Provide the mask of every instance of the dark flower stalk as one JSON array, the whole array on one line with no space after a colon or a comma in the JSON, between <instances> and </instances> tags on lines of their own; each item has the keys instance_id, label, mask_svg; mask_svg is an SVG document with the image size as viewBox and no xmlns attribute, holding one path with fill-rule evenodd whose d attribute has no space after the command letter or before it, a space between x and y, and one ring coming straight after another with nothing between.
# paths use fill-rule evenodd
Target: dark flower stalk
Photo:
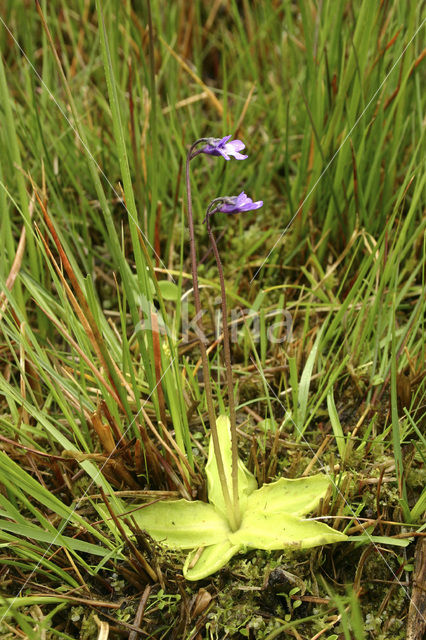
<instances>
[{"instance_id":1,"label":"dark flower stalk","mask_svg":"<svg viewBox=\"0 0 426 640\"><path fill-rule=\"evenodd\" d=\"M201 138L192 145L187 155L186 168L186 184L188 203L188 221L190 236L190 247L197 331L200 347L208 413L214 450L223 496L229 516L230 527L235 531L240 525L240 515L238 489L238 457L235 404L234 399L229 335L227 319L226 293L222 266L216 243L210 227L210 217L214 212L235 213L259 208L264 203L260 202L255 203L242 192L238 197L220 198L212 201L208 207L205 219L210 240L218 267L221 290L224 340L224 352L230 416L232 463L232 502L230 496L224 469L223 461L217 429L207 356L201 318L202 313L199 293L197 267L190 180L190 161L198 155L203 154L223 157L226 161L233 157L238 160L243 160L248 157L240 153L245 147L244 143L239 140L230 140L232 136L228 135L221 139L213 138ZM205 143L203 147L197 148L201 143Z\"/></svg>"},{"instance_id":2,"label":"dark flower stalk","mask_svg":"<svg viewBox=\"0 0 426 640\"><path fill-rule=\"evenodd\" d=\"M197 262L193 218L190 179L190 161L202 152L202 150L196 150L197 146L203 142L207 144L211 143L211 139L201 138L192 145L188 153L186 163L186 183L188 210L188 222L190 238L190 249L196 320L196 324L199 330L199 346L201 354L202 365L209 421L214 449L221 485L222 491L229 516L231 528L235 531L238 527L239 523L234 512L227 484L216 425L216 417L214 409L207 354L202 327L201 315L202 315L198 283Z\"/></svg>"},{"instance_id":3,"label":"dark flower stalk","mask_svg":"<svg viewBox=\"0 0 426 640\"><path fill-rule=\"evenodd\" d=\"M209 212L211 206L217 203L217 200L211 203L207 211L205 221L207 230L217 265L219 277L221 292L222 322L223 340L224 356L228 394L228 402L230 417L232 464L232 499L234 512L238 527L240 523L240 514L238 488L238 455L235 406L234 395L234 387L233 383L229 333L227 318L228 318L225 283L224 281L223 268L215 239L211 229L210 220L211 215L220 209L214 209Z\"/></svg>"},{"instance_id":4,"label":"dark flower stalk","mask_svg":"<svg viewBox=\"0 0 426 640\"><path fill-rule=\"evenodd\" d=\"M232 373L232 365L228 324L227 320L228 316L227 308L225 284L222 264L216 242L211 228L210 219L216 213L221 212L229 214L258 209L263 205L263 201L253 202L243 191L239 196L218 198L212 201L207 209L204 220L217 265L220 283L221 295L223 342L225 367L228 392L228 401L230 416L231 444L232 462L232 496L234 512L237 523L240 524L240 515L238 485L238 457L237 434L236 416L234 396L234 389Z\"/></svg>"}]
</instances>

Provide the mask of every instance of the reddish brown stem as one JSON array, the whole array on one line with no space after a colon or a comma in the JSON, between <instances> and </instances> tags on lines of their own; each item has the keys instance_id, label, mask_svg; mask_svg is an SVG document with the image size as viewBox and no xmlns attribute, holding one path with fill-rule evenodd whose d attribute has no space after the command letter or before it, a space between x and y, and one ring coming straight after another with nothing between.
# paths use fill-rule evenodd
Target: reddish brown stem
<instances>
[{"instance_id":1,"label":"reddish brown stem","mask_svg":"<svg viewBox=\"0 0 426 640\"><path fill-rule=\"evenodd\" d=\"M222 321L224 357L228 394L228 402L230 415L231 437L232 467L232 479L233 501L234 514L238 524L240 524L240 517L238 487L238 457L237 438L236 417L232 371L232 367L229 332L227 318L228 318L226 298L226 292L222 265L216 242L210 226L210 215L206 215L206 224L209 237L217 265L220 283L221 293Z\"/></svg>"},{"instance_id":2,"label":"reddish brown stem","mask_svg":"<svg viewBox=\"0 0 426 640\"><path fill-rule=\"evenodd\" d=\"M201 319L202 313L198 283L197 260L195 244L190 178L190 162L199 152L195 151L196 147L203 142L208 142L208 139L198 139L191 147L188 153L186 163L186 183L188 210L188 223L190 238L190 249L194 299L196 315L197 337L199 340L206 398L209 420L215 456L223 495L229 519L230 525L232 530L236 530L238 526L230 496L225 473L216 424L216 417L214 409L207 353Z\"/></svg>"}]
</instances>

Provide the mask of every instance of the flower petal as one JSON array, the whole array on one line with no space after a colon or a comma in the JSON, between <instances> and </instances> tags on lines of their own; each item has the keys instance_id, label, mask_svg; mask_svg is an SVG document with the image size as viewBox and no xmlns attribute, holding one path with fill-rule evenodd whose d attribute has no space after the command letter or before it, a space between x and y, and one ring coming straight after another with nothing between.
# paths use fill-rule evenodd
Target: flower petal
<instances>
[{"instance_id":1,"label":"flower petal","mask_svg":"<svg viewBox=\"0 0 426 640\"><path fill-rule=\"evenodd\" d=\"M237 139L229 143L230 146L231 144L235 152L236 151L240 151L245 148L245 145L241 140Z\"/></svg>"},{"instance_id":2,"label":"flower petal","mask_svg":"<svg viewBox=\"0 0 426 640\"><path fill-rule=\"evenodd\" d=\"M239 140L235 140L225 144L224 150L231 156L235 157L237 159L246 159L248 156L238 152L245 148L245 144Z\"/></svg>"},{"instance_id":3,"label":"flower petal","mask_svg":"<svg viewBox=\"0 0 426 640\"><path fill-rule=\"evenodd\" d=\"M224 202L219 206L218 211L229 214L230 213L236 213L258 209L263 206L263 201L259 201L255 202L249 197L243 191L237 196L226 198Z\"/></svg>"},{"instance_id":4,"label":"flower petal","mask_svg":"<svg viewBox=\"0 0 426 640\"><path fill-rule=\"evenodd\" d=\"M249 156L238 153L245 148L245 144L240 140L236 140L229 142L232 136L231 134L220 139L208 138L207 144L198 152L216 156L221 156L226 160L230 160L230 156L232 156L239 160L245 159Z\"/></svg>"},{"instance_id":5,"label":"flower petal","mask_svg":"<svg viewBox=\"0 0 426 640\"><path fill-rule=\"evenodd\" d=\"M261 208L263 205L263 201L252 202L250 198L250 202L247 203L240 208L240 211L246 211L255 210Z\"/></svg>"},{"instance_id":6,"label":"flower petal","mask_svg":"<svg viewBox=\"0 0 426 640\"><path fill-rule=\"evenodd\" d=\"M221 148L217 148L215 151L215 153L211 155L220 155L226 160L230 160L230 156L227 154L225 150Z\"/></svg>"},{"instance_id":7,"label":"flower petal","mask_svg":"<svg viewBox=\"0 0 426 640\"><path fill-rule=\"evenodd\" d=\"M243 205L248 202L252 202L252 200L246 195L244 191L237 196L237 197L235 201L235 205L236 205L239 207Z\"/></svg>"},{"instance_id":8,"label":"flower petal","mask_svg":"<svg viewBox=\"0 0 426 640\"><path fill-rule=\"evenodd\" d=\"M240 551L240 546L232 544L228 539L227 541L209 546L203 549L197 549L189 553L185 562L183 569L184 577L188 580L199 580L205 578L218 571L237 553Z\"/></svg>"},{"instance_id":9,"label":"flower petal","mask_svg":"<svg viewBox=\"0 0 426 640\"><path fill-rule=\"evenodd\" d=\"M147 506L138 511L133 511L132 516L140 528L146 530L150 536L159 542L174 548L187 549L223 542L227 537L229 526L226 519L220 515L212 505L199 501L191 502L183 499L175 501L161 501Z\"/></svg>"}]
</instances>

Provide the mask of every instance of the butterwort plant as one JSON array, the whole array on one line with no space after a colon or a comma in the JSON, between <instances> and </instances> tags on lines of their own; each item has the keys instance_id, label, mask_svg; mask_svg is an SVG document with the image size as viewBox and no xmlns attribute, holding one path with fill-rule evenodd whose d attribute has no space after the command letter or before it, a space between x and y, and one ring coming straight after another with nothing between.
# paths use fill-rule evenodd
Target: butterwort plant
<instances>
[{"instance_id":1,"label":"butterwort plant","mask_svg":"<svg viewBox=\"0 0 426 640\"><path fill-rule=\"evenodd\" d=\"M197 334L201 354L205 392L210 431L209 453L206 468L208 502L181 500L156 502L131 513L138 524L156 540L170 547L190 550L183 568L184 576L189 580L202 579L218 571L236 554L254 548L267 550L280 549L290 546L302 549L345 540L346 536L321 522L303 517L316 508L330 486L331 479L323 474L297 479L281 479L258 488L256 479L238 456L236 415L227 314L226 293L222 264L212 228L212 221L217 214L235 214L260 209L263 205L262 201L254 201L243 191L239 195L215 198L208 204L204 220L218 270L221 292L223 328L223 343L229 415L216 416L211 386L205 335L202 328L202 313L199 290L190 179L190 161L202 154L230 159L244 160L248 157L240 152L246 147L241 140L232 140L229 135L223 138L201 138L192 145L187 155L186 168L187 201L193 286Z\"/></svg>"},{"instance_id":2,"label":"butterwort plant","mask_svg":"<svg viewBox=\"0 0 426 640\"><path fill-rule=\"evenodd\" d=\"M195 310L202 364L205 393L211 436L212 444L218 468L218 476L232 531L236 530L240 523L237 465L238 457L235 411L233 394L228 398L230 414L232 453L232 481L229 483L224 466L218 432L216 425L216 414L213 401L205 337L202 327L202 313L198 282L198 274L191 191L190 174L190 162L196 157L202 154L222 157L228 161L233 157L238 160L244 160L249 156L239 153L245 148L245 144L239 140L230 141L232 136L228 135L223 138L199 138L189 149L186 161L186 181L188 224L190 239L190 250ZM212 201L207 209L206 220L213 212L216 201ZM229 337L224 335L224 345L229 355ZM223 285L222 292L222 306L226 304ZM232 485L232 498L228 487ZM224 323L227 332L226 314ZM218 206L220 199L216 199ZM229 374L227 367L227 379ZM228 392L230 387L228 381Z\"/></svg>"}]
</instances>

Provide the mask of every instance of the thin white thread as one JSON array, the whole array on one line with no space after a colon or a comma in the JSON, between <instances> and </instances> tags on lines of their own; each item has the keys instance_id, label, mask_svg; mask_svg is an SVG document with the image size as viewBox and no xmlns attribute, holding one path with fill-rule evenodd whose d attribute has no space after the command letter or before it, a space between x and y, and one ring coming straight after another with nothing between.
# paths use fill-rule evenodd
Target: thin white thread
<instances>
[{"instance_id":1,"label":"thin white thread","mask_svg":"<svg viewBox=\"0 0 426 640\"><path fill-rule=\"evenodd\" d=\"M84 142L78 132L69 119L67 115L45 82L29 59L27 55L1 16L0 15L0 20L7 31L17 46L31 68L56 105L72 131L73 131L107 183L120 202L121 202L126 212L133 221L139 230L145 241L151 249L167 273L175 283L173 276L169 271L164 263L158 255L136 220L132 214L129 211L121 195L116 190L96 160L88 147Z\"/></svg>"},{"instance_id":2,"label":"thin white thread","mask_svg":"<svg viewBox=\"0 0 426 640\"><path fill-rule=\"evenodd\" d=\"M274 396L281 406L285 413L290 419L294 426L314 457L315 453L312 447L296 424L291 414L290 414L266 379L263 373L258 367L256 362L252 356L250 358L263 380L271 391ZM417 607L412 599L411 599L407 589L403 586L392 568L386 560L385 556L381 553L379 548L373 540L367 529L364 529L364 534L369 538L371 543L382 558L386 566L396 581L399 586L403 588L405 595L411 604L412 603L423 620L425 619ZM345 504L347 506L355 520L357 516L349 503L344 496L340 489L333 480L331 476L329 477L338 494L342 497ZM326 471L325 466L318 456L317 460L319 463L322 470Z\"/></svg>"},{"instance_id":3,"label":"thin white thread","mask_svg":"<svg viewBox=\"0 0 426 640\"><path fill-rule=\"evenodd\" d=\"M250 281L251 284L265 264L268 259L273 252L280 241L287 232L304 205L319 183L345 144L371 104L401 59L405 52L420 30L426 21L426 17L416 31L392 67L359 116L339 147L338 148L306 196L289 222L286 226L268 254Z\"/></svg>"}]
</instances>

